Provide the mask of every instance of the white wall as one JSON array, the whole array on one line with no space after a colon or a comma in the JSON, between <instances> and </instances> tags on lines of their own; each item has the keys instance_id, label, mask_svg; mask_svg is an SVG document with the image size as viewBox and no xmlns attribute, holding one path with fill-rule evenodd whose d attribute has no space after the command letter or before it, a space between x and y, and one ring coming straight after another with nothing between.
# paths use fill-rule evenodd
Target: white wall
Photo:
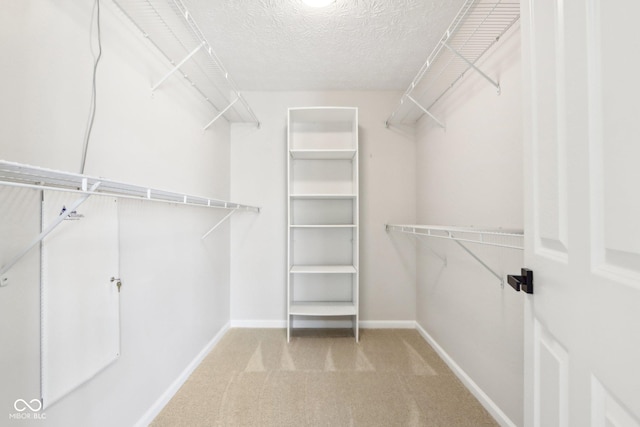
<instances>
[{"instance_id":1,"label":"white wall","mask_svg":"<svg viewBox=\"0 0 640 427\"><path fill-rule=\"evenodd\" d=\"M47 426L133 426L229 320L229 226L228 222L203 241L199 238L226 213L222 211L121 199L119 206L122 290L121 297L121 358L96 377L46 410ZM167 72L168 64L146 44L137 30L108 2L102 1L103 58L98 70L98 103L95 126L89 150L86 173L153 187L218 198L229 198L229 125L222 121L204 133L201 128L215 113L178 77L169 80L152 97L149 87ZM75 172L79 171L83 137L88 117L92 66L89 32L93 0L31 0L0 2L0 54L4 59L0 74L1 93L0 159ZM39 294L40 260L37 248L7 273L10 285L0 289L0 417L6 420L16 399L40 398L40 307ZM40 221L38 191L0 186L0 263L4 264L38 234Z\"/></svg>"},{"instance_id":2,"label":"white wall","mask_svg":"<svg viewBox=\"0 0 640 427\"><path fill-rule=\"evenodd\" d=\"M384 229L385 222L413 222L415 218L415 147L413 135L402 135L384 128L384 122L401 94L394 92L252 92L245 95L262 124L260 130L242 125L231 125L231 196L236 201L249 201L262 207L260 215L238 214L232 219L231 298L231 324L246 325L283 326L286 319L286 145L287 108L292 107L317 106L353 106L359 108L360 224L360 319L372 325L377 321L413 321L415 317L415 253L409 240L390 240Z\"/></svg>"},{"instance_id":3,"label":"white wall","mask_svg":"<svg viewBox=\"0 0 640 427\"><path fill-rule=\"evenodd\" d=\"M523 204L520 43L519 30L515 31L504 37L484 59L481 68L491 76L498 75L503 93L497 97L496 90L478 75L470 72L456 89L438 104L433 112L446 122L446 131L436 126L432 120L422 118L417 137L417 223L485 227L523 228ZM507 285L502 290L499 281L454 242L431 239L419 244L418 259L417 322L488 397L506 417L519 426L523 421L523 296ZM468 244L492 269L501 274L519 274L524 259L521 251ZM447 259L446 266L431 250Z\"/></svg>"}]
</instances>

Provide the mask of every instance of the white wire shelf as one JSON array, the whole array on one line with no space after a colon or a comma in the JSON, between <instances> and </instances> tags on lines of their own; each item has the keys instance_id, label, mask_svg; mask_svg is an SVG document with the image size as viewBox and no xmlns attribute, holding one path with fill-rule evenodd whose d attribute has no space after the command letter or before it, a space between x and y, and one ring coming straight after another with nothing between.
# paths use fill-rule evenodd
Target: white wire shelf
<instances>
[{"instance_id":1,"label":"white wire shelf","mask_svg":"<svg viewBox=\"0 0 640 427\"><path fill-rule=\"evenodd\" d=\"M524 237L523 230L513 229L491 228L482 228L449 226L421 225L386 224L386 231L396 231L421 236L453 240L463 242L480 244L520 250L524 250Z\"/></svg>"},{"instance_id":2,"label":"white wire shelf","mask_svg":"<svg viewBox=\"0 0 640 427\"><path fill-rule=\"evenodd\" d=\"M519 19L520 13L519 2L514 0L467 0L423 65L401 98L399 104L386 121L387 126L397 124L415 124L425 113L444 128L444 123L432 114L431 109L469 70L479 73L500 92L499 82L486 74L477 66L477 62L488 49L496 43L509 28Z\"/></svg>"},{"instance_id":3,"label":"white wire shelf","mask_svg":"<svg viewBox=\"0 0 640 427\"><path fill-rule=\"evenodd\" d=\"M170 62L171 68L165 76L158 79L157 83L152 87L152 91L156 89L175 72L179 72L204 98L215 110L211 121L203 127L206 129L222 116L230 122L239 122L254 123L259 127L260 123L253 111L241 94L224 66L217 56L190 13L181 0L113 0L119 8L143 34Z\"/></svg>"},{"instance_id":4,"label":"white wire shelf","mask_svg":"<svg viewBox=\"0 0 640 427\"><path fill-rule=\"evenodd\" d=\"M504 277L493 269L485 262L476 255L465 243L474 243L511 249L524 250L524 234L522 230L513 229L491 228L483 228L448 226L386 224L386 231L396 231L413 235L420 237L430 237L451 240L457 244L494 276L500 281L502 287L504 287ZM446 258L436 254L446 266L447 262Z\"/></svg>"},{"instance_id":5,"label":"white wire shelf","mask_svg":"<svg viewBox=\"0 0 640 427\"><path fill-rule=\"evenodd\" d=\"M259 207L222 200L184 194L134 185L97 177L49 169L0 160L0 185L54 190L94 195L102 195L133 199L172 203L204 207L261 212Z\"/></svg>"}]
</instances>

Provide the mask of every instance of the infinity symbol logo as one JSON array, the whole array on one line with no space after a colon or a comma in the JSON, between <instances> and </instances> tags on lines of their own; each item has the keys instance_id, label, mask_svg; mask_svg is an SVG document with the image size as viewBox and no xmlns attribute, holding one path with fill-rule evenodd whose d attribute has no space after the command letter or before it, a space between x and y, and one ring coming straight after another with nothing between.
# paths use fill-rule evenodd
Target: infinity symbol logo
<instances>
[{"instance_id":1,"label":"infinity symbol logo","mask_svg":"<svg viewBox=\"0 0 640 427\"><path fill-rule=\"evenodd\" d=\"M34 412L39 412L42 407L41 401L37 399L33 399L28 403L23 399L17 399L14 403L14 407L16 411L21 412L25 411L27 408ZM33 406L29 405L32 404Z\"/></svg>"}]
</instances>

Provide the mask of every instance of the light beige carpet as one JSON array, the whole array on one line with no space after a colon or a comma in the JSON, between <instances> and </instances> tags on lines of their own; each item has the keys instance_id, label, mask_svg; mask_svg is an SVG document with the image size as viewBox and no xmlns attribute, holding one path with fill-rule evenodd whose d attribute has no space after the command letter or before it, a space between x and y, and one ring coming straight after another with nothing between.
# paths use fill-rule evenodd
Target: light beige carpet
<instances>
[{"instance_id":1,"label":"light beige carpet","mask_svg":"<svg viewBox=\"0 0 640 427\"><path fill-rule=\"evenodd\" d=\"M292 338L290 343L286 343L286 331L270 329L231 329L222 339L153 422L153 427L168 426L297 426L447 426L496 426L495 421L459 381L432 349L415 330L362 330L359 344L353 338L332 333Z\"/></svg>"}]
</instances>

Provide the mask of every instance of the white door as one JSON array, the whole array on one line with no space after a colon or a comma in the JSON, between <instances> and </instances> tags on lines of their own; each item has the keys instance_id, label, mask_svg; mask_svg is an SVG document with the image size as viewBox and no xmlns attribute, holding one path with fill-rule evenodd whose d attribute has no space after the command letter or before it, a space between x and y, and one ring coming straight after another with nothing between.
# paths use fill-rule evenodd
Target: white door
<instances>
[{"instance_id":1,"label":"white door","mask_svg":"<svg viewBox=\"0 0 640 427\"><path fill-rule=\"evenodd\" d=\"M525 186L526 236L525 265L534 271L534 295L526 295L525 334L525 426L640 426L640 1L634 0L521 0L525 105Z\"/></svg>"},{"instance_id":2,"label":"white door","mask_svg":"<svg viewBox=\"0 0 640 427\"><path fill-rule=\"evenodd\" d=\"M50 233L42 242L42 295L41 299L42 327L41 331L42 349L42 395L44 408L48 408L58 400L94 376L119 357L120 336L119 331L119 289L111 277L117 278L119 265L119 245L117 207L117 198L93 195L88 199L73 213ZM43 230L81 196L77 194L44 190L43 195Z\"/></svg>"}]
</instances>

